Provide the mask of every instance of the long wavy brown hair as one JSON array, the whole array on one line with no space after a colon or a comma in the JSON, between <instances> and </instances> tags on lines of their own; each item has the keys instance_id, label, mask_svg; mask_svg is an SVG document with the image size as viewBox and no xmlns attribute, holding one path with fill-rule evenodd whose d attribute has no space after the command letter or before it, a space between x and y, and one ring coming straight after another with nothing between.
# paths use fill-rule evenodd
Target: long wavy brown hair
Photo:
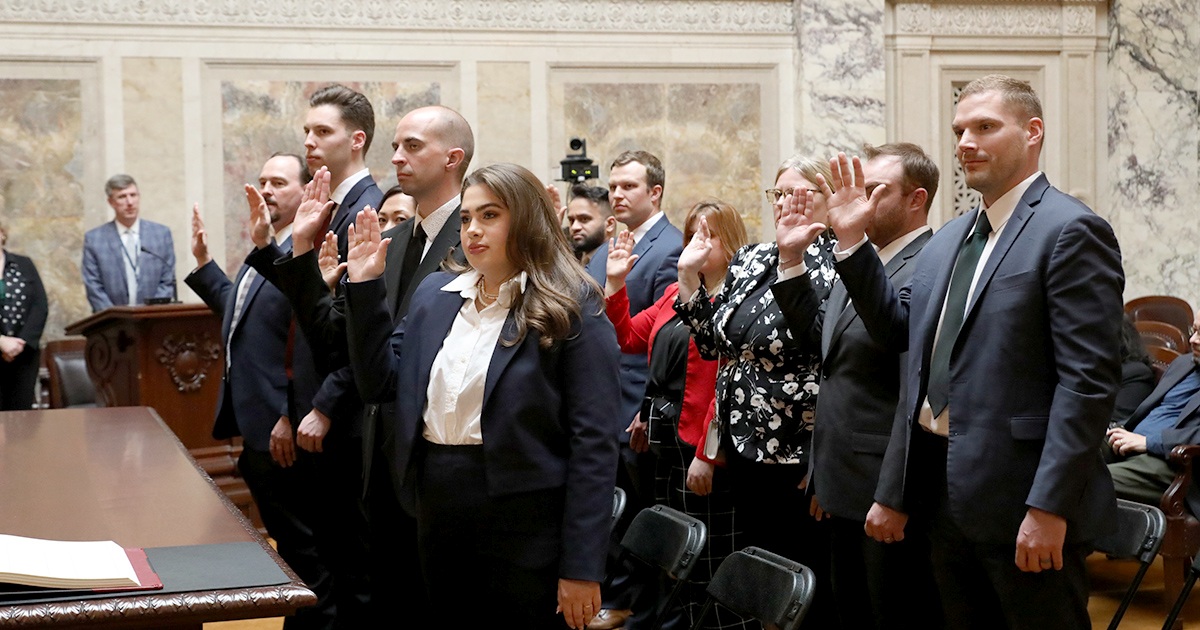
<instances>
[{"instance_id":1,"label":"long wavy brown hair","mask_svg":"<svg viewBox=\"0 0 1200 630\"><path fill-rule=\"evenodd\" d=\"M575 258L568 241L561 228L551 200L541 181L528 170L516 164L501 163L476 169L464 179L464 190L472 186L485 186L508 208L510 222L506 247L507 257L516 268L529 275L525 291L512 306L516 328L514 338L502 338L501 342L508 347L520 343L531 328L539 333L539 347L548 348L571 335L574 322L581 317L582 303L590 294L598 298L602 295L600 287L585 271Z\"/></svg>"}]
</instances>

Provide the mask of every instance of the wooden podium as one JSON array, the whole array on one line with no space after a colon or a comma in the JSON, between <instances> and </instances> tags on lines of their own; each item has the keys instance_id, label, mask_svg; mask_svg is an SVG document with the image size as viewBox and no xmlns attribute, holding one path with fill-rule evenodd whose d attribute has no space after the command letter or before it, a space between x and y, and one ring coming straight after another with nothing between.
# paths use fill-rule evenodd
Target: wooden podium
<instances>
[{"instance_id":1,"label":"wooden podium","mask_svg":"<svg viewBox=\"0 0 1200 630\"><path fill-rule=\"evenodd\" d=\"M236 461L241 449L240 440L214 440L211 435L224 367L224 349L221 342L220 321L204 304L169 304L160 305L112 307L69 325L65 332L86 337L86 362L89 375L96 388L97 404L103 407L147 406L155 409L201 467L245 514L261 526L248 490L236 470Z\"/></svg>"}]
</instances>

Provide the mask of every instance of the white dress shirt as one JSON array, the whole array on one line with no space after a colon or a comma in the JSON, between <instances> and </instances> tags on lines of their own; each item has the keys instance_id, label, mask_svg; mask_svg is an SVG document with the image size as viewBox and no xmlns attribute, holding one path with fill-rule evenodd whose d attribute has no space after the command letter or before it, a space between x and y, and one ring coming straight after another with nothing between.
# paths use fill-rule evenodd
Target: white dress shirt
<instances>
[{"instance_id":1,"label":"white dress shirt","mask_svg":"<svg viewBox=\"0 0 1200 630\"><path fill-rule=\"evenodd\" d=\"M425 217L421 216L419 212L413 215L414 227L414 234L417 227L421 227L425 232L425 242L421 257L423 261L434 240L461 202L461 195L455 195L454 197ZM457 216L453 219L458 220Z\"/></svg>"},{"instance_id":2,"label":"white dress shirt","mask_svg":"<svg viewBox=\"0 0 1200 630\"><path fill-rule=\"evenodd\" d=\"M140 218L137 218L129 228L117 222L117 226L123 251L123 259L129 305L137 305L138 275L140 252Z\"/></svg>"},{"instance_id":3,"label":"white dress shirt","mask_svg":"<svg viewBox=\"0 0 1200 630\"><path fill-rule=\"evenodd\" d=\"M330 193L330 200L334 201L340 207L344 201L345 197L356 184L363 179L370 176L370 170L365 168L347 177ZM352 222L356 217L351 217Z\"/></svg>"},{"instance_id":4,"label":"white dress shirt","mask_svg":"<svg viewBox=\"0 0 1200 630\"><path fill-rule=\"evenodd\" d=\"M632 230L632 235L635 246L657 222L665 216L663 212L660 210L650 217L635 229Z\"/></svg>"},{"instance_id":5,"label":"white dress shirt","mask_svg":"<svg viewBox=\"0 0 1200 630\"><path fill-rule=\"evenodd\" d=\"M478 445L483 443L481 424L484 392L488 368L513 302L525 289L527 275L523 272L501 285L497 300L481 309L476 308L477 284L482 274L470 269L442 287L442 291L459 293L464 301L432 365L426 405L423 412L423 438L432 443L446 445Z\"/></svg>"}]
</instances>

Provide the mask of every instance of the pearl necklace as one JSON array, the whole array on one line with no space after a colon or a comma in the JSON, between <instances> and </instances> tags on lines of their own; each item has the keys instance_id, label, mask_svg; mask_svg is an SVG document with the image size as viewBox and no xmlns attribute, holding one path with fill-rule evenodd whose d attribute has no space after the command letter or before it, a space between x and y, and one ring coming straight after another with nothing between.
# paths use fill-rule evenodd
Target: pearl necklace
<instances>
[{"instance_id":1,"label":"pearl necklace","mask_svg":"<svg viewBox=\"0 0 1200 630\"><path fill-rule=\"evenodd\" d=\"M485 278L481 275L476 284L477 289L480 296L484 301L493 302L498 299L499 292L499 288L495 294L489 294L485 289Z\"/></svg>"}]
</instances>

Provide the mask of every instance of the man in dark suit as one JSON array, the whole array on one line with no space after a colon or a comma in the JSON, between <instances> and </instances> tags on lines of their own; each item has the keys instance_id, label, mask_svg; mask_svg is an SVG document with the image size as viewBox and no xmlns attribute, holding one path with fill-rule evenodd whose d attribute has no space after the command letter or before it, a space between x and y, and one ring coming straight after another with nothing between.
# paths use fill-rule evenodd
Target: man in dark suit
<instances>
[{"instance_id":1,"label":"man in dark suit","mask_svg":"<svg viewBox=\"0 0 1200 630\"><path fill-rule=\"evenodd\" d=\"M937 606L927 539L911 533L903 542L886 545L865 535L866 514L873 503L885 452L892 430L900 387L901 356L872 340L840 280L833 287L820 315L799 320L792 306L813 290L806 274L794 267L782 274L772 291L792 329L819 338L822 355L820 393L817 403L810 473L814 515L831 519L831 557L833 594L840 623L847 628L903 628L917 614L931 627L939 626L930 611ZM863 148L868 160L863 166L866 190L883 187L866 233L894 287L902 287L912 274L918 254L931 235L926 219L938 186L939 169L920 147L907 142ZM804 251L781 251L781 259L803 259Z\"/></svg>"},{"instance_id":2,"label":"man in dark suit","mask_svg":"<svg viewBox=\"0 0 1200 630\"><path fill-rule=\"evenodd\" d=\"M335 614L332 583L323 547L317 540L325 531L320 463L313 456L296 450L292 430L293 419L308 405L317 383L307 345L290 331L291 311L285 296L247 265L243 265L232 283L209 254L204 226L197 204L193 211L192 250L198 266L184 280L221 318L226 360L213 436L219 440L241 435L244 447L238 461L238 470L246 481L270 535L276 540L280 554L318 596L318 604L284 621L287 628L332 628ZM300 202L302 187L311 177L300 155L276 154L263 165L259 180L275 234L285 248L289 243L292 222ZM290 349L293 363L287 364Z\"/></svg>"},{"instance_id":3,"label":"man in dark suit","mask_svg":"<svg viewBox=\"0 0 1200 630\"><path fill-rule=\"evenodd\" d=\"M1192 353L1175 359L1166 370L1156 387L1122 426L1109 429L1107 436L1109 447L1122 460L1109 464L1117 496L1123 498L1157 506L1176 474L1165 460L1176 445L1200 443L1200 315L1197 315L1190 340ZM1190 493L1189 505L1194 514L1200 514L1200 493Z\"/></svg>"},{"instance_id":4,"label":"man in dark suit","mask_svg":"<svg viewBox=\"0 0 1200 630\"><path fill-rule=\"evenodd\" d=\"M304 126L307 165L314 174L323 166L330 172L330 199L335 205L333 215L328 224L327 229L339 237L339 258L344 262L346 253L346 231L360 210L368 206L378 209L382 201L382 195L364 162L373 138L375 122L373 107L365 95L338 84L332 84L317 91L311 96Z\"/></svg>"},{"instance_id":5,"label":"man in dark suit","mask_svg":"<svg viewBox=\"0 0 1200 630\"><path fill-rule=\"evenodd\" d=\"M610 165L609 203L618 221L634 234L635 244L632 254L638 259L626 279L631 314L635 315L655 303L669 285L678 279L677 263L683 246L681 231L670 223L661 207L665 181L665 175L660 159L646 151L628 151L619 155ZM639 417L646 385L648 367L644 354L621 354L622 411L613 430L623 445L621 449L622 469L618 471L618 484L629 494L631 515L653 503L654 464L649 449L645 423ZM614 577L611 588L605 595L605 609L589 628L602 629L620 627L632 610L638 614L631 623L636 627L642 617L653 612L652 598L641 594L640 579L632 579L622 572ZM596 249L586 267L588 274L604 287L609 246L607 242Z\"/></svg>"},{"instance_id":6,"label":"man in dark suit","mask_svg":"<svg viewBox=\"0 0 1200 630\"><path fill-rule=\"evenodd\" d=\"M830 216L844 251L837 252L839 274L871 337L884 347L908 352L903 367L901 405L866 526L867 534L888 544L903 539L907 513L924 500L934 514L931 535L934 570L948 627L1090 628L1084 560L1094 540L1110 531L1117 516L1112 482L1097 447L1109 419L1119 376L1118 352L1124 279L1117 242L1109 225L1079 201L1050 186L1038 166L1043 137L1040 100L1026 83L994 74L969 83L962 92L953 123L959 157L969 186L982 193L983 208L947 223L924 247L908 284L896 292L864 233L881 188L866 196L859 163L838 155L829 202Z\"/></svg>"},{"instance_id":7,"label":"man in dark suit","mask_svg":"<svg viewBox=\"0 0 1200 630\"><path fill-rule=\"evenodd\" d=\"M413 292L425 277L436 270L448 255L462 259L458 220L462 181L474 152L474 136L467 121L452 109L433 105L409 112L396 127L393 161L401 187L417 202L417 215L385 234L391 238L384 275L388 310L396 324L406 315ZM373 597L395 602L418 618L426 605L416 555L416 523L401 508L394 479L397 472L387 454L391 441L390 413L380 413L378 406L368 406L363 423L362 490L367 509L371 546L371 572ZM268 267L296 310L299 323L315 349L334 364L347 362L344 316L321 279L312 246L290 256L266 247L252 255L256 266ZM331 374L313 403L317 409L347 409L360 404L352 370L346 366ZM296 230L297 239L314 237L323 223L320 199L301 208Z\"/></svg>"},{"instance_id":8,"label":"man in dark suit","mask_svg":"<svg viewBox=\"0 0 1200 630\"><path fill-rule=\"evenodd\" d=\"M176 293L175 256L170 230L166 226L139 218L140 194L136 183L130 175L118 174L107 180L105 187L108 202L116 214L113 221L92 229L85 234L83 251L82 274L88 300L95 313L115 305L139 305L152 298L174 298Z\"/></svg>"}]
</instances>

